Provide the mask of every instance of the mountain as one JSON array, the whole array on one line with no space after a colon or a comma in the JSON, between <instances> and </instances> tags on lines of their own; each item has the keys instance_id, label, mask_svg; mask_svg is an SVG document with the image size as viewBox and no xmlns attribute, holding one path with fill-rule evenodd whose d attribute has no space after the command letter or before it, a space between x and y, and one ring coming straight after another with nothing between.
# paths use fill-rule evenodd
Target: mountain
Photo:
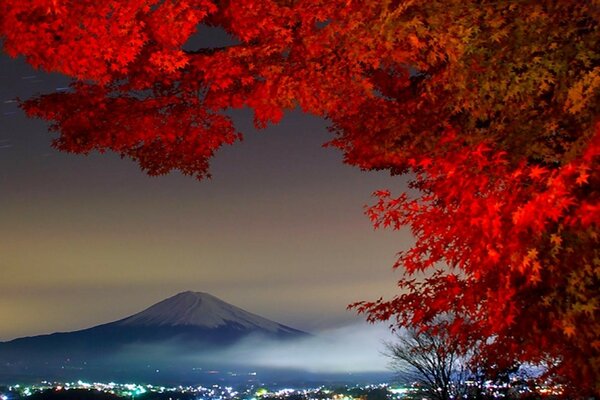
<instances>
[{"instance_id":1,"label":"mountain","mask_svg":"<svg viewBox=\"0 0 600 400\"><path fill-rule=\"evenodd\" d=\"M248 337L282 340L304 337L308 334L249 312L225 302L207 293L186 291L161 301L138 313L120 320L82 330L14 339L0 344L0 374L37 370L43 365L45 370L59 367L64 370L66 364L70 367L96 365L113 365L118 359L121 363L135 360L142 364L179 359L187 355L205 355L226 348Z\"/></svg>"},{"instance_id":2,"label":"mountain","mask_svg":"<svg viewBox=\"0 0 600 400\"><path fill-rule=\"evenodd\" d=\"M294 336L302 332L251 313L223 301L207 293L186 291L164 300L140 312L129 317L115 322L110 325L126 327L162 327L166 326L195 327L206 329L221 329L225 327L238 329L240 332L249 331L283 336L290 335Z\"/></svg>"}]
</instances>

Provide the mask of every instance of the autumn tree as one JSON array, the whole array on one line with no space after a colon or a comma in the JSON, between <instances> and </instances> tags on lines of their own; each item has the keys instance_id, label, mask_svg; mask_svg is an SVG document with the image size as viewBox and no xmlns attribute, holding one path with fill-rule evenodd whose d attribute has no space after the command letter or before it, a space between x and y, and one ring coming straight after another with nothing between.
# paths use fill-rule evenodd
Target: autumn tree
<instances>
[{"instance_id":1,"label":"autumn tree","mask_svg":"<svg viewBox=\"0 0 600 400\"><path fill-rule=\"evenodd\" d=\"M225 112L229 108L251 107L258 127L277 122L286 110L297 108L329 119L334 137L329 144L343 150L346 162L364 169L383 169L395 174L410 173L416 197L382 190L368 213L376 226L411 229L417 243L399 256L396 266L403 270L397 297L355 305L372 320L390 320L399 325L425 329L446 312L456 316L448 332L460 342L475 334L491 338L480 360L500 365L517 361L548 362L553 375L574 395L600 394L600 259L599 250L600 124L598 120L600 76L600 4L595 0L490 1L472 0L222 0L109 0L101 2L66 0L0 0L0 35L7 53L25 56L33 66L73 76L71 92L45 95L23 104L28 114L48 120L59 135L54 144L61 150L78 153L110 150L137 161L149 174L163 174L175 169L200 178L208 174L209 160L218 148L242 138ZM225 48L181 49L200 23L222 28L238 42Z\"/></svg>"}]
</instances>

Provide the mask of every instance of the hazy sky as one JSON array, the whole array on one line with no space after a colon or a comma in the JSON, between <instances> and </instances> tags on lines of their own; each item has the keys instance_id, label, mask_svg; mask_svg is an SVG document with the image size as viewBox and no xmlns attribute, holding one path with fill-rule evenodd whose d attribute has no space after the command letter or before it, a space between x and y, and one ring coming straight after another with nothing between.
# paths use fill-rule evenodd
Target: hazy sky
<instances>
[{"instance_id":1,"label":"hazy sky","mask_svg":"<svg viewBox=\"0 0 600 400\"><path fill-rule=\"evenodd\" d=\"M312 331L339 326L360 318L344 308L350 302L394 294L397 275L391 269L396 253L410 242L409 234L373 230L361 207L371 201L370 194L379 188L403 189L403 178L391 178L385 173L367 173L343 164L339 151L320 147L330 138L325 121L297 112L287 115L279 125L259 132L253 131L249 112L237 112L234 119L246 136L245 141L219 151L212 164L213 179L201 182L177 174L161 177L147 177L136 165L113 154L82 156L60 153L50 147L51 137L43 121L27 119L12 99L56 90L69 84L65 77L33 71L22 59L14 60L0 54L0 320L0 340L43 333L73 330L122 318L178 292L188 290L208 292L249 311L301 329Z\"/></svg>"}]
</instances>

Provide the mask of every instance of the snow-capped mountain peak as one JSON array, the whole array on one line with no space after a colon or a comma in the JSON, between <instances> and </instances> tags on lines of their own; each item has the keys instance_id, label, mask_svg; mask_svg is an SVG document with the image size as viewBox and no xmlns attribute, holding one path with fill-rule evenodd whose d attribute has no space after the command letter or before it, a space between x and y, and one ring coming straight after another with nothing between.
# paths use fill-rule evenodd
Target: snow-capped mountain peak
<instances>
[{"instance_id":1,"label":"snow-capped mountain peak","mask_svg":"<svg viewBox=\"0 0 600 400\"><path fill-rule=\"evenodd\" d=\"M234 324L242 328L252 330L259 330L276 333L291 332L295 330L239 308L223 301L218 298L207 293L186 291L166 299L136 314L117 322L121 326L192 326L206 328L217 328L222 326Z\"/></svg>"}]
</instances>

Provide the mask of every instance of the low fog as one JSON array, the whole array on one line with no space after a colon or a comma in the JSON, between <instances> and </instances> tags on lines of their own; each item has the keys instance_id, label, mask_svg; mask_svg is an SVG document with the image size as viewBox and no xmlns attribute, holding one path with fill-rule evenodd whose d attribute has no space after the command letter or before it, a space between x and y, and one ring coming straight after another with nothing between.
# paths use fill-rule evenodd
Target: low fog
<instances>
[{"instance_id":1,"label":"low fog","mask_svg":"<svg viewBox=\"0 0 600 400\"><path fill-rule=\"evenodd\" d=\"M362 322L338 328L321 331L299 339L276 340L262 336L250 336L225 349L211 350L212 349L193 350L175 340L166 344L129 346L119 353L118 358L130 363L135 361L154 362L169 360L171 364L191 365L199 369L224 368L233 368L242 370L261 369L293 370L314 373L326 373L337 374L377 372L388 371L388 358L382 354L384 347L384 342L393 339L389 328L384 324L373 325Z\"/></svg>"},{"instance_id":2,"label":"low fog","mask_svg":"<svg viewBox=\"0 0 600 400\"><path fill-rule=\"evenodd\" d=\"M250 337L236 344L225 351L217 353L215 360L229 360L241 366L249 366L293 369L316 373L378 372L387 370L388 360L382 353L384 347L383 342L391 340L392 336L387 326L383 325L371 325L363 323L315 333L313 336L295 340L278 341L257 337Z\"/></svg>"}]
</instances>

